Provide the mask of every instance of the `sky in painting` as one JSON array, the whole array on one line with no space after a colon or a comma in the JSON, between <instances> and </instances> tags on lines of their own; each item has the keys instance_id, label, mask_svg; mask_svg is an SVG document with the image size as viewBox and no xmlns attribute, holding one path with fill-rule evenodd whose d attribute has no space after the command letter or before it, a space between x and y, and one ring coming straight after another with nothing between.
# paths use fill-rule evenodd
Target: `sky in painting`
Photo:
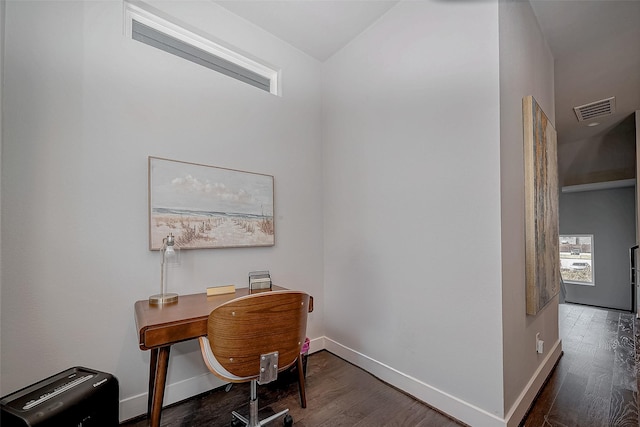
<instances>
[{"instance_id":1,"label":"sky in painting","mask_svg":"<svg viewBox=\"0 0 640 427\"><path fill-rule=\"evenodd\" d=\"M183 209L199 211L234 213L261 215L273 215L273 177L264 175L214 167L154 158L150 158L150 186L152 207L157 208Z\"/></svg>"}]
</instances>

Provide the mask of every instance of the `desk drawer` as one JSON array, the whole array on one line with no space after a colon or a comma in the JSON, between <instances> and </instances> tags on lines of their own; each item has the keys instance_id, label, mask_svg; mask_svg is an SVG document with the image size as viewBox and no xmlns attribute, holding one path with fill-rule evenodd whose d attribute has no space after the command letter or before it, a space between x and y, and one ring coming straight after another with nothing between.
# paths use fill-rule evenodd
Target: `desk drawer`
<instances>
[{"instance_id":1,"label":"desk drawer","mask_svg":"<svg viewBox=\"0 0 640 427\"><path fill-rule=\"evenodd\" d=\"M169 345L178 342L196 338L207 335L207 318L202 320L178 323L171 325L167 325L160 327L151 327L141 332L140 341L140 348L144 350Z\"/></svg>"}]
</instances>

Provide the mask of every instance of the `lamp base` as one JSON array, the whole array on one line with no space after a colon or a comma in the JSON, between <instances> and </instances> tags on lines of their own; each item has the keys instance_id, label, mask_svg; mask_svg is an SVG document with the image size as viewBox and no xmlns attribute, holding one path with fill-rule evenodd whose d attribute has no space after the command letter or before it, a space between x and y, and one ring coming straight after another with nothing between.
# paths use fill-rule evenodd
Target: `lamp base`
<instances>
[{"instance_id":1,"label":"lamp base","mask_svg":"<svg viewBox=\"0 0 640 427\"><path fill-rule=\"evenodd\" d=\"M178 301L178 294L174 293L165 293L163 294L159 294L153 295L149 297L149 304L154 305L160 305L174 303Z\"/></svg>"}]
</instances>

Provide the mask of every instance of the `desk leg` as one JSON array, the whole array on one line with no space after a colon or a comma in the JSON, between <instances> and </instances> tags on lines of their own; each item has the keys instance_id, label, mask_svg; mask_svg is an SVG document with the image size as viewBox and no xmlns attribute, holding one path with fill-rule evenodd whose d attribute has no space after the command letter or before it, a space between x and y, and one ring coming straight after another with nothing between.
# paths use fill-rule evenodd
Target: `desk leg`
<instances>
[{"instance_id":1,"label":"desk leg","mask_svg":"<svg viewBox=\"0 0 640 427\"><path fill-rule=\"evenodd\" d=\"M157 358L156 368L155 371L153 388L152 397L150 419L150 427L159 427L165 387L170 350L171 346L164 346L166 347L161 347L157 353L157 357L154 357L152 352L152 362ZM151 369L153 371L153 364Z\"/></svg>"},{"instance_id":2,"label":"desk leg","mask_svg":"<svg viewBox=\"0 0 640 427\"><path fill-rule=\"evenodd\" d=\"M151 416L152 405L154 394L154 390L156 374L157 370L158 350L159 349L155 348L150 351L150 368L149 372L148 395L148 399L147 416L149 420Z\"/></svg>"}]
</instances>

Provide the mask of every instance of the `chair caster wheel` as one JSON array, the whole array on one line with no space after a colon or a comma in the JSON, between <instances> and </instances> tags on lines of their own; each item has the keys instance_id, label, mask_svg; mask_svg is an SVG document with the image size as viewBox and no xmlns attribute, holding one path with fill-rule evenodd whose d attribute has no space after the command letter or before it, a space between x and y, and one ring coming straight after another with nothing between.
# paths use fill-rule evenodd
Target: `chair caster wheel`
<instances>
[{"instance_id":1,"label":"chair caster wheel","mask_svg":"<svg viewBox=\"0 0 640 427\"><path fill-rule=\"evenodd\" d=\"M240 427L244 426L244 423L239 419L234 416L232 416L231 427Z\"/></svg>"},{"instance_id":2,"label":"chair caster wheel","mask_svg":"<svg viewBox=\"0 0 640 427\"><path fill-rule=\"evenodd\" d=\"M283 426L286 427L292 427L293 425L293 419L291 415L287 414L284 418L283 422Z\"/></svg>"}]
</instances>

